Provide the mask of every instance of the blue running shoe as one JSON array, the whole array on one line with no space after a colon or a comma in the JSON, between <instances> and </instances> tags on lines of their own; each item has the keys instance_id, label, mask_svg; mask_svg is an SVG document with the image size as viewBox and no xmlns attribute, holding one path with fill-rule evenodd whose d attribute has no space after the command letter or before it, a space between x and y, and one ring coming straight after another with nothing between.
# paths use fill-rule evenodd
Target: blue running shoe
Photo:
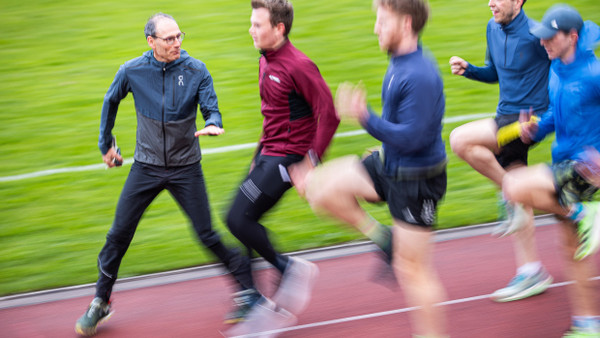
<instances>
[{"instance_id":1,"label":"blue running shoe","mask_svg":"<svg viewBox=\"0 0 600 338\"><path fill-rule=\"evenodd\" d=\"M529 276L521 274L516 275L509 283L507 287L497 290L491 295L491 299L497 302L506 302L523 299L529 297L542 293L551 285L553 278L542 268L536 273Z\"/></svg>"}]
</instances>

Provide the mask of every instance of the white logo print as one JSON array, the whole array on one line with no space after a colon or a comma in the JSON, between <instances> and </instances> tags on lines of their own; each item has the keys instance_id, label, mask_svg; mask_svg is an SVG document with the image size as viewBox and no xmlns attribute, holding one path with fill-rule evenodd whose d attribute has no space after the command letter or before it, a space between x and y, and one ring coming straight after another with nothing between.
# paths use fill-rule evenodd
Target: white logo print
<instances>
[{"instance_id":1,"label":"white logo print","mask_svg":"<svg viewBox=\"0 0 600 338\"><path fill-rule=\"evenodd\" d=\"M421 218L425 224L429 225L433 224L435 216L434 215L434 202L431 200L425 200L423 203L423 207L421 211Z\"/></svg>"},{"instance_id":2,"label":"white logo print","mask_svg":"<svg viewBox=\"0 0 600 338\"><path fill-rule=\"evenodd\" d=\"M273 81L277 82L278 84L282 83L280 81L280 79L273 75L269 75L269 78Z\"/></svg>"},{"instance_id":3,"label":"white logo print","mask_svg":"<svg viewBox=\"0 0 600 338\"><path fill-rule=\"evenodd\" d=\"M184 86L183 77L183 75L179 75L178 78L178 86Z\"/></svg>"},{"instance_id":4,"label":"white logo print","mask_svg":"<svg viewBox=\"0 0 600 338\"><path fill-rule=\"evenodd\" d=\"M405 218L405 221L409 223L417 223L417 222L411 212L409 208L407 207L402 210L402 211Z\"/></svg>"},{"instance_id":5,"label":"white logo print","mask_svg":"<svg viewBox=\"0 0 600 338\"><path fill-rule=\"evenodd\" d=\"M393 74L388 84L387 89L389 90L391 86L395 76L395 74Z\"/></svg>"},{"instance_id":6,"label":"white logo print","mask_svg":"<svg viewBox=\"0 0 600 338\"><path fill-rule=\"evenodd\" d=\"M551 26L555 29L558 29L557 21L556 20L552 20L551 22Z\"/></svg>"}]
</instances>

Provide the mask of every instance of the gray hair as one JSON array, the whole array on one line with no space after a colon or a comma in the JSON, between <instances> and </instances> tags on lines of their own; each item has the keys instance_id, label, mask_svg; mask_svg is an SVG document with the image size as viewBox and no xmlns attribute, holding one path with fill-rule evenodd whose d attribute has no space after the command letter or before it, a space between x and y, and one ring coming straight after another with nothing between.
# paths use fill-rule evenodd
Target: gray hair
<instances>
[{"instance_id":1,"label":"gray hair","mask_svg":"<svg viewBox=\"0 0 600 338\"><path fill-rule=\"evenodd\" d=\"M151 16L146 23L144 31L146 38L149 36L155 37L156 31L156 26L158 21L162 19L169 19L175 21L175 19L170 15L163 13L158 13Z\"/></svg>"}]
</instances>

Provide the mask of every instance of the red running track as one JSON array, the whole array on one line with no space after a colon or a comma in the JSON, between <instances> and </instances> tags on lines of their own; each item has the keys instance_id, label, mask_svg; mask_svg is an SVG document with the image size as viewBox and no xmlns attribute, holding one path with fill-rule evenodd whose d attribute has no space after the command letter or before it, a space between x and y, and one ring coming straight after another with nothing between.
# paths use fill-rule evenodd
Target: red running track
<instances>
[{"instance_id":1,"label":"red running track","mask_svg":"<svg viewBox=\"0 0 600 338\"><path fill-rule=\"evenodd\" d=\"M448 295L447 311L450 336L455 337L561 337L563 332L568 329L570 313L557 225L537 227L536 234L538 250L545 266L554 278L554 284L544 294L527 299L508 303L495 303L486 298L491 292L506 285L515 272L512 244L509 238L497 239L484 235L436 243L435 263ZM311 303L296 325L281 333L281 337L410 337L409 311L406 307L401 289L395 292L369 281L374 256L372 252L318 261L320 272ZM113 308L115 312L111 319L99 327L97 337L221 337L220 331L228 327L221 322L229 308L231 286L226 275L113 293ZM74 324L87 306L92 297L81 297L42 304L17 307L0 310L0 337L75 337ZM270 281L276 276L272 270L257 271L259 282L266 294L274 292ZM600 293L600 278L595 278L595 287ZM598 264L598 255L592 259Z\"/></svg>"}]
</instances>

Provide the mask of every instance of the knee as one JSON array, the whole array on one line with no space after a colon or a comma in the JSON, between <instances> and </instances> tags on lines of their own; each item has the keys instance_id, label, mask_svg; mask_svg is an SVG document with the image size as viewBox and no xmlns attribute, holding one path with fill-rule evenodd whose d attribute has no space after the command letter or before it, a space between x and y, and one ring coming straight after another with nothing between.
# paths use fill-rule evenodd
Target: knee
<instances>
[{"instance_id":1,"label":"knee","mask_svg":"<svg viewBox=\"0 0 600 338\"><path fill-rule=\"evenodd\" d=\"M460 127L455 129L451 132L451 133L449 137L450 146L453 152L458 156L462 158L465 153L467 148L467 144L466 140L463 136L463 133Z\"/></svg>"},{"instance_id":2,"label":"knee","mask_svg":"<svg viewBox=\"0 0 600 338\"><path fill-rule=\"evenodd\" d=\"M508 173L503 177L502 184L502 191L504 198L510 201L515 202L520 202L518 199L519 191L518 187L518 183L516 182L515 178L512 177L510 173Z\"/></svg>"},{"instance_id":3,"label":"knee","mask_svg":"<svg viewBox=\"0 0 600 338\"><path fill-rule=\"evenodd\" d=\"M128 248L134 236L135 230L131 231L116 231L114 227L109 230L106 236L106 245L114 247L120 249L124 248Z\"/></svg>"},{"instance_id":4,"label":"knee","mask_svg":"<svg viewBox=\"0 0 600 338\"><path fill-rule=\"evenodd\" d=\"M308 203L313 210L317 210L322 209L326 201L325 195L326 195L324 190L320 189L307 189L305 195L305 197Z\"/></svg>"},{"instance_id":5,"label":"knee","mask_svg":"<svg viewBox=\"0 0 600 338\"><path fill-rule=\"evenodd\" d=\"M232 208L229 212L226 219L226 224L232 234L238 239L242 232L241 230L246 222L245 218L242 211L236 208Z\"/></svg>"},{"instance_id":6,"label":"knee","mask_svg":"<svg viewBox=\"0 0 600 338\"><path fill-rule=\"evenodd\" d=\"M344 195L346 195L342 187L348 184L348 181L356 178L352 169L360 164L355 156L348 156L337 159L331 161L319 168L315 169L306 182L305 189L305 198L313 210L317 211L326 208Z\"/></svg>"}]
</instances>

